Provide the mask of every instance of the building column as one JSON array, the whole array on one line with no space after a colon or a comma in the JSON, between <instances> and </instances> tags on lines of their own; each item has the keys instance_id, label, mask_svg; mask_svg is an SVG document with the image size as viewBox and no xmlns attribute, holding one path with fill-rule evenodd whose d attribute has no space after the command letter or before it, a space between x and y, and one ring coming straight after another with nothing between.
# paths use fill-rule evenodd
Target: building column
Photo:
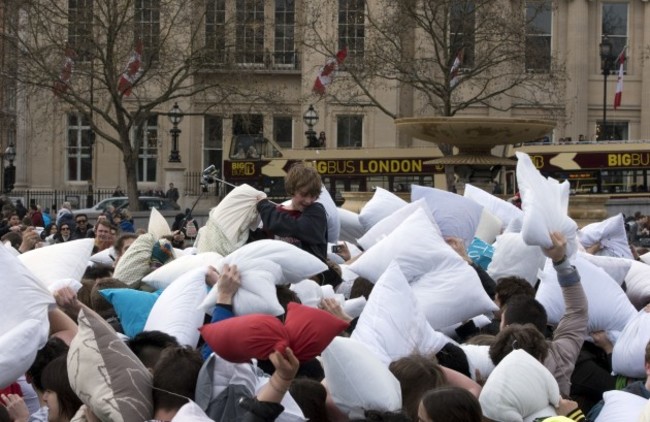
<instances>
[{"instance_id":1,"label":"building column","mask_svg":"<svg viewBox=\"0 0 650 422\"><path fill-rule=\"evenodd\" d=\"M650 139L650 66L644 65L646 66L641 66L641 86L640 129L638 139ZM647 46L650 42L650 25L646 24L650 21L650 1L645 0L641 3L643 4L644 22L647 22L644 26L642 41L639 45ZM639 59L637 62L641 62Z\"/></svg>"},{"instance_id":2,"label":"building column","mask_svg":"<svg viewBox=\"0 0 650 422\"><path fill-rule=\"evenodd\" d=\"M589 52L593 48L589 44L589 31L588 20L590 4L599 5L595 3L591 3L587 0L573 0L566 3L567 13L564 15L572 18L564 20L567 36L566 49L563 54L566 59L566 69L568 77L566 84L566 114L568 120L564 135L572 137L573 141L577 141L578 136L582 134L589 140L589 113L588 92L590 71L589 66ZM559 40L554 40L557 47Z\"/></svg>"}]
</instances>

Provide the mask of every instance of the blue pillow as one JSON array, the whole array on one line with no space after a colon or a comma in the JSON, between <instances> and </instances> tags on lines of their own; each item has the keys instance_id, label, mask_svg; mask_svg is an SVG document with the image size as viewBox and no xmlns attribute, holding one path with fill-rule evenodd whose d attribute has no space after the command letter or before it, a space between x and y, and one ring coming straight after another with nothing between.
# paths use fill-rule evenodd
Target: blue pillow
<instances>
[{"instance_id":1,"label":"blue pillow","mask_svg":"<svg viewBox=\"0 0 650 422\"><path fill-rule=\"evenodd\" d=\"M151 293L133 289L125 288L118 288L116 289L103 289L99 292L105 299L111 303L115 310L122 326L125 335L131 338L143 331L145 324L153 306L163 290L161 290Z\"/></svg>"},{"instance_id":2,"label":"blue pillow","mask_svg":"<svg viewBox=\"0 0 650 422\"><path fill-rule=\"evenodd\" d=\"M474 237L467 251L468 256L474 263L478 265L486 271L492 259L494 251L494 247L491 245L478 238Z\"/></svg>"}]
</instances>

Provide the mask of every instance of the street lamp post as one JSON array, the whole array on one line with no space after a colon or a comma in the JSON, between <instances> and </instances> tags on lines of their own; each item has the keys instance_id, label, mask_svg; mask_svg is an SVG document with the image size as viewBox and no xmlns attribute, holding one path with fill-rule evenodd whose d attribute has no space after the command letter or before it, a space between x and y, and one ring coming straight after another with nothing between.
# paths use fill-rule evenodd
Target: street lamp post
<instances>
[{"instance_id":1,"label":"street lamp post","mask_svg":"<svg viewBox=\"0 0 650 422\"><path fill-rule=\"evenodd\" d=\"M15 167L13 163L15 159L16 155L16 151L13 142L11 142L4 152L3 157L5 159L9 162L9 166L4 168L4 192L8 193L12 191L14 186L15 180Z\"/></svg>"},{"instance_id":2,"label":"street lamp post","mask_svg":"<svg viewBox=\"0 0 650 422\"><path fill-rule=\"evenodd\" d=\"M614 57L612 53L612 44L606 35L600 45L601 68L604 82L603 89L603 121L600 136L601 134L600 140L607 140L609 136L609 132L607 122L607 78L613 69L614 67Z\"/></svg>"},{"instance_id":3,"label":"street lamp post","mask_svg":"<svg viewBox=\"0 0 650 422\"><path fill-rule=\"evenodd\" d=\"M308 109L303 116L303 122L307 125L308 129L305 133L307 141L307 148L313 148L318 146L318 141L316 135L316 133L313 128L319 120L318 114L311 104Z\"/></svg>"},{"instance_id":4,"label":"street lamp post","mask_svg":"<svg viewBox=\"0 0 650 422\"><path fill-rule=\"evenodd\" d=\"M181 159L180 154L178 150L178 139L181 132L177 125L182 121L184 116L182 111L176 102L173 107L168 114L169 120L172 123L173 127L170 131L172 138L172 149L169 158L168 162L173 163L180 163Z\"/></svg>"}]
</instances>

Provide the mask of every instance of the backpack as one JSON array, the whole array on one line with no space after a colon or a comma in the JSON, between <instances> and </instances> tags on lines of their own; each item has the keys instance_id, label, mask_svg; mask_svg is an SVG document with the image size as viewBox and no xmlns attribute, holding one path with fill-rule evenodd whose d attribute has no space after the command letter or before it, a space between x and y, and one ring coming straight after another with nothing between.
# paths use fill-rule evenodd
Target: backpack
<instances>
[{"instance_id":1,"label":"backpack","mask_svg":"<svg viewBox=\"0 0 650 422\"><path fill-rule=\"evenodd\" d=\"M195 238L197 234L196 224L193 218L185 222L184 228L186 237L191 238Z\"/></svg>"}]
</instances>

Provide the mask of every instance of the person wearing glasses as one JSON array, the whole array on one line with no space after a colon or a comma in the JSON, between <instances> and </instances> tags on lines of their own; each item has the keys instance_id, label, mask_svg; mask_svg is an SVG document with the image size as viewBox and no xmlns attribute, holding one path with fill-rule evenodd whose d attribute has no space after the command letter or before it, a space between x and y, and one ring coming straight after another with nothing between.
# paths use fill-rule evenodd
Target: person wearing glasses
<instances>
[{"instance_id":1,"label":"person wearing glasses","mask_svg":"<svg viewBox=\"0 0 650 422\"><path fill-rule=\"evenodd\" d=\"M72 234L72 239L74 240L79 239L90 238L94 237L94 232L92 231L93 225L88 223L88 218L86 214L76 214L75 219L76 226Z\"/></svg>"},{"instance_id":2,"label":"person wearing glasses","mask_svg":"<svg viewBox=\"0 0 650 422\"><path fill-rule=\"evenodd\" d=\"M61 243L66 242L72 240L72 236L71 232L70 225L66 223L61 223L58 228L57 232L54 236L54 243Z\"/></svg>"}]
</instances>

